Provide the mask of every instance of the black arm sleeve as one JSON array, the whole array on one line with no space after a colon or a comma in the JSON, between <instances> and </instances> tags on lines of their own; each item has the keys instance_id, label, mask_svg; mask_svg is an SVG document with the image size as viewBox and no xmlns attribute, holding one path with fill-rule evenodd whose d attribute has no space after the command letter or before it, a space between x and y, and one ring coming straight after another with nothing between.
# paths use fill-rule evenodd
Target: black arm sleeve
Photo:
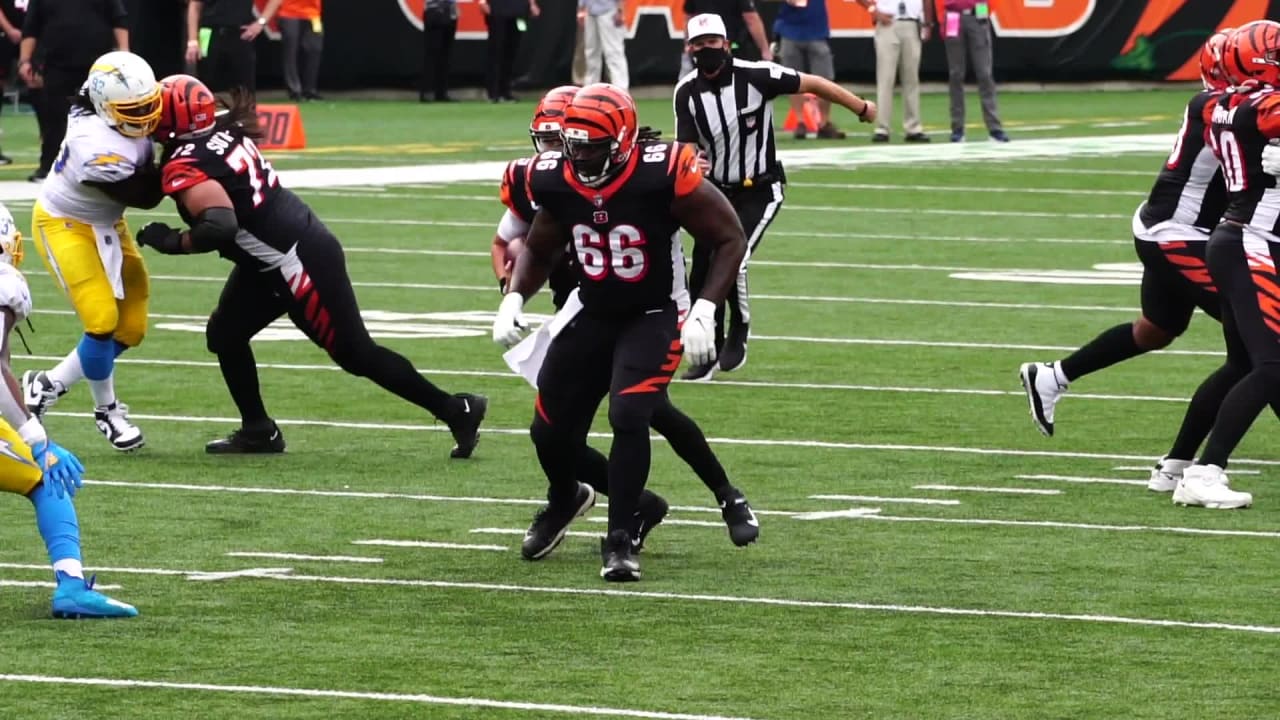
<instances>
[{"instance_id":1,"label":"black arm sleeve","mask_svg":"<svg viewBox=\"0 0 1280 720\"><path fill-rule=\"evenodd\" d=\"M111 0L108 4L108 8L109 17L107 18L111 23L112 27L116 29L128 29L128 14L123 0Z\"/></svg>"},{"instance_id":2,"label":"black arm sleeve","mask_svg":"<svg viewBox=\"0 0 1280 720\"><path fill-rule=\"evenodd\" d=\"M164 199L160 173L152 166L145 166L127 178L117 182L106 182L94 180L84 180L83 184L98 188L113 199L130 207L144 209L153 209Z\"/></svg>"},{"instance_id":3,"label":"black arm sleeve","mask_svg":"<svg viewBox=\"0 0 1280 720\"><path fill-rule=\"evenodd\" d=\"M202 253L217 250L234 241L239 229L238 221L233 208L226 207L209 207L198 216L189 233L192 253Z\"/></svg>"}]
</instances>

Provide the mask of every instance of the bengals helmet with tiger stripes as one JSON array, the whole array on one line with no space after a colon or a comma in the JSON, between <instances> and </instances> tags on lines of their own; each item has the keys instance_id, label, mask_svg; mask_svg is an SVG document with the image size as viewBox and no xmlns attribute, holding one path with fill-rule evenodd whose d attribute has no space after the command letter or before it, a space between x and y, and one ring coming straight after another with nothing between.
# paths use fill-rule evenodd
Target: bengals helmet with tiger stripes
<instances>
[{"instance_id":1,"label":"bengals helmet with tiger stripes","mask_svg":"<svg viewBox=\"0 0 1280 720\"><path fill-rule=\"evenodd\" d=\"M637 112L633 99L626 91L608 83L598 83L584 87L578 91L565 111L562 134L569 164L578 181L589 187L597 187L606 183L625 168L635 147L638 130Z\"/></svg>"},{"instance_id":2,"label":"bengals helmet with tiger stripes","mask_svg":"<svg viewBox=\"0 0 1280 720\"><path fill-rule=\"evenodd\" d=\"M1268 20L1259 20L1244 25L1234 31L1226 40L1222 55L1222 66L1228 80L1234 87L1252 87L1260 85L1275 87L1280 87L1280 23Z\"/></svg>"},{"instance_id":3,"label":"bengals helmet with tiger stripes","mask_svg":"<svg viewBox=\"0 0 1280 720\"><path fill-rule=\"evenodd\" d=\"M183 74L174 74L161 79L161 118L153 136L162 143L172 139L187 139L210 131L216 123L217 103L211 90L197 78Z\"/></svg>"},{"instance_id":4,"label":"bengals helmet with tiger stripes","mask_svg":"<svg viewBox=\"0 0 1280 720\"><path fill-rule=\"evenodd\" d=\"M529 130L536 152L560 149L562 124L565 114L565 110L581 87L574 85L565 85L554 88L546 93L538 103L530 125Z\"/></svg>"},{"instance_id":5,"label":"bengals helmet with tiger stripes","mask_svg":"<svg viewBox=\"0 0 1280 720\"><path fill-rule=\"evenodd\" d=\"M1224 90L1231 85L1222 66L1223 53L1228 39L1235 29L1230 28L1224 28L1211 35L1203 45L1199 57L1199 64L1203 83L1206 90Z\"/></svg>"}]
</instances>

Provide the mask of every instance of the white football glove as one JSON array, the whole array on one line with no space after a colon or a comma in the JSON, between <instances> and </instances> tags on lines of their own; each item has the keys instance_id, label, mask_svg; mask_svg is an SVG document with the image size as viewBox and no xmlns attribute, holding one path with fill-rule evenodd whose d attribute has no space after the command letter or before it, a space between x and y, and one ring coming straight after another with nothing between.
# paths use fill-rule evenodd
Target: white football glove
<instances>
[{"instance_id":1,"label":"white football glove","mask_svg":"<svg viewBox=\"0 0 1280 720\"><path fill-rule=\"evenodd\" d=\"M700 298L694 304L686 317L681 330L681 340L686 358L694 365L707 364L716 359L715 335L715 319L716 305L708 300Z\"/></svg>"},{"instance_id":2,"label":"white football glove","mask_svg":"<svg viewBox=\"0 0 1280 720\"><path fill-rule=\"evenodd\" d=\"M1262 169L1268 174L1274 176L1280 176L1280 146L1272 145L1268 145L1263 149L1262 156Z\"/></svg>"},{"instance_id":3,"label":"white football glove","mask_svg":"<svg viewBox=\"0 0 1280 720\"><path fill-rule=\"evenodd\" d=\"M509 349L519 343L527 327L522 316L524 299L520 293L510 292L504 296L495 318L492 334L493 341Z\"/></svg>"}]
</instances>

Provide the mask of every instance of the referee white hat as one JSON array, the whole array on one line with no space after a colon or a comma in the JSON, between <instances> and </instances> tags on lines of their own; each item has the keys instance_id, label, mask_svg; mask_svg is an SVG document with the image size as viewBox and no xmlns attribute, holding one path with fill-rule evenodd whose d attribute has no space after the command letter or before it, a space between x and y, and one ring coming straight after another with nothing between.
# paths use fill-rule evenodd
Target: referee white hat
<instances>
[{"instance_id":1,"label":"referee white hat","mask_svg":"<svg viewBox=\"0 0 1280 720\"><path fill-rule=\"evenodd\" d=\"M721 17L717 14L705 13L691 17L687 24L687 39L691 41L702 36L713 35L727 38L727 29Z\"/></svg>"}]
</instances>

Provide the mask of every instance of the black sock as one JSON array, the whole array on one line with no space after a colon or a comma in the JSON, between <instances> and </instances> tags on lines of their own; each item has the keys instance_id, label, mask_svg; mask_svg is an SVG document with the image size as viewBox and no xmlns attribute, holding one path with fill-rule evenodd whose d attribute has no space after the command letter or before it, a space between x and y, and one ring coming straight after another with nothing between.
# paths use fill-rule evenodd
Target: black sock
<instances>
[{"instance_id":1,"label":"black sock","mask_svg":"<svg viewBox=\"0 0 1280 720\"><path fill-rule=\"evenodd\" d=\"M1060 362L1060 367L1069 381L1073 381L1079 378L1146 352L1138 346L1133 337L1132 324L1126 323L1110 328Z\"/></svg>"},{"instance_id":2,"label":"black sock","mask_svg":"<svg viewBox=\"0 0 1280 720\"><path fill-rule=\"evenodd\" d=\"M1246 369L1227 363L1206 378L1196 390L1185 412L1183 420L1174 443L1166 457L1183 460L1194 460L1201 445L1212 429L1223 401L1232 388L1247 373Z\"/></svg>"},{"instance_id":3,"label":"black sock","mask_svg":"<svg viewBox=\"0 0 1280 720\"><path fill-rule=\"evenodd\" d=\"M608 527L610 532L620 529L630 530L638 505L639 499L648 477L651 461L651 449L647 421L643 425L629 428L613 427L613 441L608 461L609 496Z\"/></svg>"},{"instance_id":4,"label":"black sock","mask_svg":"<svg viewBox=\"0 0 1280 720\"><path fill-rule=\"evenodd\" d=\"M573 437L562 433L545 421L539 416L535 416L531 429L531 435L539 463L548 481L547 499L550 504L574 503L578 490L577 467L581 455L575 451Z\"/></svg>"},{"instance_id":5,"label":"black sock","mask_svg":"<svg viewBox=\"0 0 1280 720\"><path fill-rule=\"evenodd\" d=\"M669 402L656 409L651 419L653 429L666 438L672 449L697 475L707 488L720 500L733 489L723 467L709 445L705 435L695 421Z\"/></svg>"},{"instance_id":6,"label":"black sock","mask_svg":"<svg viewBox=\"0 0 1280 720\"><path fill-rule=\"evenodd\" d=\"M584 445L578 456L576 471L578 481L589 485L598 493L605 496L609 495L608 478L608 460L604 454L595 448ZM658 500L658 495L646 489L641 494L638 505L655 504Z\"/></svg>"},{"instance_id":7,"label":"black sock","mask_svg":"<svg viewBox=\"0 0 1280 720\"><path fill-rule=\"evenodd\" d=\"M1266 405L1274 401L1280 390L1276 383L1276 376L1262 368L1255 368L1229 391L1222 402L1214 427L1210 433L1200 460L1200 464L1210 464L1225 468L1231 454Z\"/></svg>"},{"instance_id":8,"label":"black sock","mask_svg":"<svg viewBox=\"0 0 1280 720\"><path fill-rule=\"evenodd\" d=\"M374 345L365 352L359 369L354 374L365 376L383 388L412 403L425 409L441 421L451 423L464 411L462 401L436 386L420 374L409 360L395 351L380 345Z\"/></svg>"},{"instance_id":9,"label":"black sock","mask_svg":"<svg viewBox=\"0 0 1280 720\"><path fill-rule=\"evenodd\" d=\"M217 355L221 371L227 388L241 415L243 428L250 430L257 430L269 428L272 422L267 413L260 392L260 388L255 359L250 346L246 343L242 348L224 349Z\"/></svg>"}]
</instances>

